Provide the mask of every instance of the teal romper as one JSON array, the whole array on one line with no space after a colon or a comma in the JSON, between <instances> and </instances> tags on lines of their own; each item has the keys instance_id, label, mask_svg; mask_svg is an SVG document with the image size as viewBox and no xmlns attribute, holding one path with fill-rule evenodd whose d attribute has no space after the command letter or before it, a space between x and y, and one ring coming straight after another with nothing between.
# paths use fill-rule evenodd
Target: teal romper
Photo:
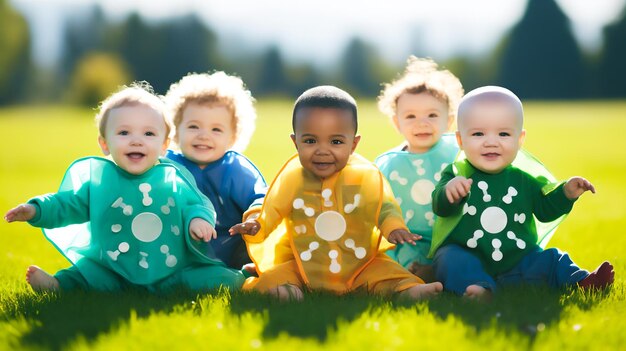
<instances>
[{"instance_id":1,"label":"teal romper","mask_svg":"<svg viewBox=\"0 0 626 351\"><path fill-rule=\"evenodd\" d=\"M194 241L189 234L189 224L193 218L202 218L214 226L215 213L211 204L176 166L168 163L157 164L142 175L133 175L126 172L107 159L96 157L87 157L75 161L66 172L58 192L34 198L28 201L37 208L37 215L28 223L43 228L44 236L75 266L60 271L55 275L62 290L80 289L106 291L118 291L133 287L142 287L152 292L166 292L176 288L187 288L195 291L212 289L222 286L238 289L242 285L244 278L241 272L227 268L215 255L208 243Z\"/></svg>"},{"instance_id":2,"label":"teal romper","mask_svg":"<svg viewBox=\"0 0 626 351\"><path fill-rule=\"evenodd\" d=\"M401 208L406 225L412 233L421 235L422 239L417 241L416 245L406 244L398 244L395 250L386 253L407 269L414 261L423 266L432 264L432 260L427 257L431 246L433 226L435 222L435 216L432 209L431 193L441 178L441 174L447 165L453 162L459 150L454 134L444 134L440 140L428 151L420 154L407 152L399 148L386 152L378 157L375 162L392 187L395 197Z\"/></svg>"}]
</instances>

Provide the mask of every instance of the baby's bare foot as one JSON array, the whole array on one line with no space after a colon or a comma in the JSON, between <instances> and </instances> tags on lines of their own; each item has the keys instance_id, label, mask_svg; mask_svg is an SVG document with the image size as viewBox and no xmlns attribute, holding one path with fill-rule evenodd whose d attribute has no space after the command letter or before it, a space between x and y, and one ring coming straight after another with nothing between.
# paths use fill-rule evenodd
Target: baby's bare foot
<instances>
[{"instance_id":1,"label":"baby's bare foot","mask_svg":"<svg viewBox=\"0 0 626 351\"><path fill-rule=\"evenodd\" d=\"M59 283L57 279L46 272L39 267L34 265L28 267L26 274L26 280L30 285L33 290L37 292L44 291L59 291Z\"/></svg>"},{"instance_id":2,"label":"baby's bare foot","mask_svg":"<svg viewBox=\"0 0 626 351\"><path fill-rule=\"evenodd\" d=\"M439 282L434 282L432 283L424 284L420 284L400 292L400 297L412 300L418 300L425 299L436 296L438 294L443 290L443 285Z\"/></svg>"},{"instance_id":3,"label":"baby's bare foot","mask_svg":"<svg viewBox=\"0 0 626 351\"><path fill-rule=\"evenodd\" d=\"M485 301L489 301L492 295L491 291L481 286L477 285L471 285L467 287L463 297L468 299Z\"/></svg>"},{"instance_id":4,"label":"baby's bare foot","mask_svg":"<svg viewBox=\"0 0 626 351\"><path fill-rule=\"evenodd\" d=\"M269 294L277 298L282 301L288 301L292 300L299 301L303 300L303 294L302 290L298 287L292 284L284 284L269 290Z\"/></svg>"}]
</instances>

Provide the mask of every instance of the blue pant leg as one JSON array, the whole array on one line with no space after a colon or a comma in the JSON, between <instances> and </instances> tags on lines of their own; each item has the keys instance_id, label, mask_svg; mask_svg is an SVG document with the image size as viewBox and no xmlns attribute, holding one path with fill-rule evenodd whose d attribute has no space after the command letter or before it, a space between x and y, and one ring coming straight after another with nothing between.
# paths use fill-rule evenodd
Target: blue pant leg
<instances>
[{"instance_id":1,"label":"blue pant leg","mask_svg":"<svg viewBox=\"0 0 626 351\"><path fill-rule=\"evenodd\" d=\"M469 285L479 285L492 291L496 291L496 284L493 278L484 271L482 264L478 258L470 252L458 245L451 244L439 248L435 254L433 264L436 280L442 283L445 290L453 292L462 296Z\"/></svg>"},{"instance_id":2,"label":"blue pant leg","mask_svg":"<svg viewBox=\"0 0 626 351\"><path fill-rule=\"evenodd\" d=\"M508 272L497 277L498 284L509 285L524 283L529 284L546 284L553 288L560 288L565 286L574 284L588 276L589 272L579 267L573 262L568 254L555 248L543 250L537 246L537 249L529 253L512 269Z\"/></svg>"},{"instance_id":3,"label":"blue pant leg","mask_svg":"<svg viewBox=\"0 0 626 351\"><path fill-rule=\"evenodd\" d=\"M217 265L202 265L198 264L185 268L160 282L154 287L164 292L177 288L185 288L194 291L205 291L219 288L220 286L230 288L230 291L239 290L243 284L245 278L242 272L238 270L232 269Z\"/></svg>"}]
</instances>

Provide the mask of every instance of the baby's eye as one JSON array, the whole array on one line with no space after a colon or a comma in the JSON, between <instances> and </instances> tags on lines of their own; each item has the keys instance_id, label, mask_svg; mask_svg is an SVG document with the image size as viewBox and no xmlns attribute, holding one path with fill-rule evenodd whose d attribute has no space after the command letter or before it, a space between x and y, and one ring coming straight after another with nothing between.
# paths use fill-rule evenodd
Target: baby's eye
<instances>
[{"instance_id":1,"label":"baby's eye","mask_svg":"<svg viewBox=\"0 0 626 351\"><path fill-rule=\"evenodd\" d=\"M475 132L470 135L474 136L478 136L476 137L482 136L485 134L482 132Z\"/></svg>"},{"instance_id":2,"label":"baby's eye","mask_svg":"<svg viewBox=\"0 0 626 351\"><path fill-rule=\"evenodd\" d=\"M190 125L189 124L187 128L190 129L199 129L199 127L197 125L193 124Z\"/></svg>"},{"instance_id":3,"label":"baby's eye","mask_svg":"<svg viewBox=\"0 0 626 351\"><path fill-rule=\"evenodd\" d=\"M149 131L144 133L146 134L144 135L149 136L155 136L157 135L153 132Z\"/></svg>"},{"instance_id":4,"label":"baby's eye","mask_svg":"<svg viewBox=\"0 0 626 351\"><path fill-rule=\"evenodd\" d=\"M315 144L316 142L316 140L312 138L308 138L301 141L305 144Z\"/></svg>"},{"instance_id":5,"label":"baby's eye","mask_svg":"<svg viewBox=\"0 0 626 351\"><path fill-rule=\"evenodd\" d=\"M215 132L220 133L223 131L219 128L213 128L212 131Z\"/></svg>"},{"instance_id":6,"label":"baby's eye","mask_svg":"<svg viewBox=\"0 0 626 351\"><path fill-rule=\"evenodd\" d=\"M120 130L122 131L118 131L117 135L122 135L124 136L129 134L129 132L125 130Z\"/></svg>"},{"instance_id":7,"label":"baby's eye","mask_svg":"<svg viewBox=\"0 0 626 351\"><path fill-rule=\"evenodd\" d=\"M428 117L431 118L435 118L439 117L439 115L435 113L430 113Z\"/></svg>"},{"instance_id":8,"label":"baby's eye","mask_svg":"<svg viewBox=\"0 0 626 351\"><path fill-rule=\"evenodd\" d=\"M405 119L415 119L416 117L415 115L411 114L406 116L405 115Z\"/></svg>"},{"instance_id":9,"label":"baby's eye","mask_svg":"<svg viewBox=\"0 0 626 351\"><path fill-rule=\"evenodd\" d=\"M344 144L343 140L335 139L334 138L331 142L332 145L339 145Z\"/></svg>"},{"instance_id":10,"label":"baby's eye","mask_svg":"<svg viewBox=\"0 0 626 351\"><path fill-rule=\"evenodd\" d=\"M501 137L506 137L510 136L510 133L506 132L500 132L499 135Z\"/></svg>"}]
</instances>

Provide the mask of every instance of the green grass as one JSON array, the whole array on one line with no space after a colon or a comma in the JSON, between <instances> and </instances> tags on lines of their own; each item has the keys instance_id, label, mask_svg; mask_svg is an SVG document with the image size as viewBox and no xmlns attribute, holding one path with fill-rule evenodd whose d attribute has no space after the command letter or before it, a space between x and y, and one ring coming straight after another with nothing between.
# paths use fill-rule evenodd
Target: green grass
<instances>
[{"instance_id":1,"label":"green grass","mask_svg":"<svg viewBox=\"0 0 626 351\"><path fill-rule=\"evenodd\" d=\"M626 102L581 102L577 103L528 103L526 107L527 149L537 156L561 179L577 174L587 177L597 186L598 194L583 196L549 245L567 250L578 264L591 269L607 258L615 265L617 277L614 287L606 292L557 291L531 287L505 289L489 304L469 302L446 294L430 301L413 304L359 294L339 297L323 294L309 295L303 303L280 303L260 295L226 291L197 295L184 292L161 297L133 291L122 295L95 293L34 294L24 280L25 267L35 263L52 272L67 266L67 262L43 237L40 230L23 223L0 225L0 349L62 349L79 350L203 348L208 349L250 349L407 350L444 348L461 349L622 349L626 343L625 322L626 306L623 274L625 267L626 229ZM67 166L77 157L100 154L91 110L60 107L26 107L0 110L0 209L2 213L32 196L56 190ZM269 182L293 149L289 135L291 128L291 103L279 101L261 101L258 106L259 117L257 131L246 153L259 167ZM402 141L387 120L378 113L373 102L363 101L360 107L360 133L363 137L357 151L370 159Z\"/></svg>"}]
</instances>

